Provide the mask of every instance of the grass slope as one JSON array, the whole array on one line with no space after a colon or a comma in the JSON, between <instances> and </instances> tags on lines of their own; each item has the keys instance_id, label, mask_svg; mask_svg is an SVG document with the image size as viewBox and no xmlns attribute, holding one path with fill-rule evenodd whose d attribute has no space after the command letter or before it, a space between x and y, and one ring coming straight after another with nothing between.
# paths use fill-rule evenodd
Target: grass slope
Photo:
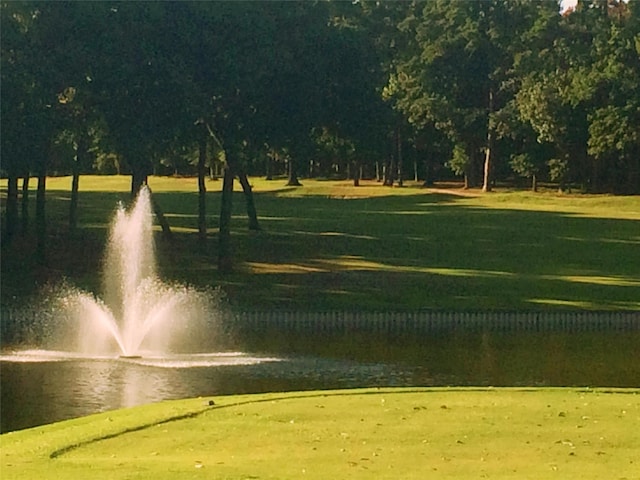
<instances>
[{"instance_id":1,"label":"grass slope","mask_svg":"<svg viewBox=\"0 0 640 480\"><path fill-rule=\"evenodd\" d=\"M459 190L385 187L371 181L356 189L349 182L306 180L302 188L284 187L282 182L253 179L256 202L263 232L247 232L242 194L237 192L234 199L233 240L236 272L226 277L216 272L217 232L220 181L208 181L209 242L204 252L197 244L197 196L195 179L152 177L149 182L175 233L173 244L158 241L161 271L166 278L198 285L222 285L234 307L252 309L412 310L422 308L454 310L500 309L505 310L576 309L639 310L640 302L640 197L573 195L504 191L487 194ZM49 264L45 267L35 265L33 233L8 246L3 244L2 301L6 304L14 297L22 298L36 286L65 277L82 288L99 291L101 260L108 224L117 202L128 198L129 177L86 177L80 180L79 231L70 237L66 230L70 178L53 178L48 181Z\"/></svg>"},{"instance_id":2,"label":"grass slope","mask_svg":"<svg viewBox=\"0 0 640 480\"><path fill-rule=\"evenodd\" d=\"M106 413L32 429L2 435L2 480L35 479L197 479L279 479L374 478L378 479L469 478L527 478L638 479L640 440L636 430L640 417L640 390L597 391L564 389L373 389L348 391L307 392L220 397L209 407L207 398L175 401Z\"/></svg>"}]
</instances>

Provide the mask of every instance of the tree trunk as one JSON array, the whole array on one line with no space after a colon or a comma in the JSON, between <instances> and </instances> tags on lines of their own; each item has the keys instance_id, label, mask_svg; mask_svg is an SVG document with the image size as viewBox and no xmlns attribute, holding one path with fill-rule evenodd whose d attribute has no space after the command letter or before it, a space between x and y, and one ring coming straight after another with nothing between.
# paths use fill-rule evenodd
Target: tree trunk
<instances>
[{"instance_id":1,"label":"tree trunk","mask_svg":"<svg viewBox=\"0 0 640 480\"><path fill-rule=\"evenodd\" d=\"M117 154L116 153L114 160L114 166L116 169L116 174L118 175L122 175L122 160L121 155Z\"/></svg>"},{"instance_id":2,"label":"tree trunk","mask_svg":"<svg viewBox=\"0 0 640 480\"><path fill-rule=\"evenodd\" d=\"M272 155L268 154L266 157L266 166L265 164L266 172L266 180L269 181L273 180L273 166L274 160Z\"/></svg>"},{"instance_id":3,"label":"tree trunk","mask_svg":"<svg viewBox=\"0 0 640 480\"><path fill-rule=\"evenodd\" d=\"M491 183L492 158L493 152L493 131L488 119L487 124L487 143L485 149L484 171L482 192L489 192L492 190ZM489 89L489 102L488 106L489 116L493 113L494 100L493 95L493 90Z\"/></svg>"},{"instance_id":4,"label":"tree trunk","mask_svg":"<svg viewBox=\"0 0 640 480\"><path fill-rule=\"evenodd\" d=\"M469 161L465 168L465 189L475 188L479 183L479 168L480 152L474 146L470 146L471 153L468 153L469 157ZM478 151L478 153L474 152Z\"/></svg>"},{"instance_id":5,"label":"tree trunk","mask_svg":"<svg viewBox=\"0 0 640 480\"><path fill-rule=\"evenodd\" d=\"M536 192L538 191L537 184L537 176L538 175L534 174L532 176L532 184L531 188L532 192Z\"/></svg>"},{"instance_id":6,"label":"tree trunk","mask_svg":"<svg viewBox=\"0 0 640 480\"><path fill-rule=\"evenodd\" d=\"M198 174L198 233L201 246L205 246L207 234L206 215L206 184L205 180L206 172L207 148L207 130L204 126L199 141Z\"/></svg>"},{"instance_id":7,"label":"tree trunk","mask_svg":"<svg viewBox=\"0 0 640 480\"><path fill-rule=\"evenodd\" d=\"M151 190L147 184L147 189L149 190L149 194L151 199L152 207L157 220L162 230L164 240L171 241L172 239L172 232L169 223L164 214L162 209L159 204L156 200Z\"/></svg>"},{"instance_id":8,"label":"tree trunk","mask_svg":"<svg viewBox=\"0 0 640 480\"><path fill-rule=\"evenodd\" d=\"M391 154L388 159L384 169L384 178L383 185L388 186L393 186L395 180L394 176L395 166L394 158Z\"/></svg>"},{"instance_id":9,"label":"tree trunk","mask_svg":"<svg viewBox=\"0 0 640 480\"><path fill-rule=\"evenodd\" d=\"M353 183L354 187L356 187L360 186L360 181L362 173L360 168L359 163L357 160L353 160Z\"/></svg>"},{"instance_id":10,"label":"tree trunk","mask_svg":"<svg viewBox=\"0 0 640 480\"><path fill-rule=\"evenodd\" d=\"M26 236L29 226L29 188L30 176L28 170L23 177L22 186L21 208L22 218L22 234Z\"/></svg>"},{"instance_id":11,"label":"tree trunk","mask_svg":"<svg viewBox=\"0 0 640 480\"><path fill-rule=\"evenodd\" d=\"M6 205L5 228L5 240L9 243L12 239L17 231L18 225L18 176L11 174L8 179L8 185Z\"/></svg>"},{"instance_id":12,"label":"tree trunk","mask_svg":"<svg viewBox=\"0 0 640 480\"><path fill-rule=\"evenodd\" d=\"M629 162L627 170L626 169L627 174L628 192L635 195L640 194L640 148L636 148L631 153Z\"/></svg>"},{"instance_id":13,"label":"tree trunk","mask_svg":"<svg viewBox=\"0 0 640 480\"><path fill-rule=\"evenodd\" d=\"M77 138L76 153L76 157L72 167L72 183L70 204L69 217L69 228L70 232L76 231L77 223L77 211L79 196L79 180L81 169L87 162L89 143L88 135L85 129L81 129Z\"/></svg>"},{"instance_id":14,"label":"tree trunk","mask_svg":"<svg viewBox=\"0 0 640 480\"><path fill-rule=\"evenodd\" d=\"M234 175L228 163L224 170L223 184L221 202L219 225L218 270L222 273L231 273L232 269L232 258L230 232L232 208L232 203Z\"/></svg>"},{"instance_id":15,"label":"tree trunk","mask_svg":"<svg viewBox=\"0 0 640 480\"><path fill-rule=\"evenodd\" d=\"M396 132L396 140L397 162L397 172L398 186L403 188L403 165L402 144L402 140L401 135L399 127Z\"/></svg>"},{"instance_id":16,"label":"tree trunk","mask_svg":"<svg viewBox=\"0 0 640 480\"><path fill-rule=\"evenodd\" d=\"M41 265L46 265L46 235L47 231L46 220L46 212L45 207L46 203L46 170L43 165L38 173L38 179L36 199L36 262Z\"/></svg>"},{"instance_id":17,"label":"tree trunk","mask_svg":"<svg viewBox=\"0 0 640 480\"><path fill-rule=\"evenodd\" d=\"M146 184L147 175L142 175L134 172L131 178L131 198L134 199L137 195L141 187Z\"/></svg>"},{"instance_id":18,"label":"tree trunk","mask_svg":"<svg viewBox=\"0 0 640 480\"><path fill-rule=\"evenodd\" d=\"M146 170L142 164L129 162L131 165L131 200L135 199L139 191L142 186L147 184L147 180L148 174Z\"/></svg>"},{"instance_id":19,"label":"tree trunk","mask_svg":"<svg viewBox=\"0 0 640 480\"><path fill-rule=\"evenodd\" d=\"M299 181L297 174L297 163L292 155L289 159L288 166L288 177L287 186L303 186Z\"/></svg>"},{"instance_id":20,"label":"tree trunk","mask_svg":"<svg viewBox=\"0 0 640 480\"><path fill-rule=\"evenodd\" d=\"M600 178L599 163L597 159L593 158L591 160L591 180L589 186L589 193L601 193Z\"/></svg>"},{"instance_id":21,"label":"tree trunk","mask_svg":"<svg viewBox=\"0 0 640 480\"><path fill-rule=\"evenodd\" d=\"M433 180L431 177L431 166L430 164L428 155L426 155L424 161L424 178L423 185L424 187L428 187L432 185L433 184Z\"/></svg>"},{"instance_id":22,"label":"tree trunk","mask_svg":"<svg viewBox=\"0 0 640 480\"><path fill-rule=\"evenodd\" d=\"M487 146L485 153L483 183L482 192L492 192L491 179L491 174L492 152L492 147Z\"/></svg>"},{"instance_id":23,"label":"tree trunk","mask_svg":"<svg viewBox=\"0 0 640 480\"><path fill-rule=\"evenodd\" d=\"M238 176L239 181L242 187L245 198L247 212L248 218L248 226L249 230L257 231L261 230L258 220L252 189L247 177L246 173L240 172Z\"/></svg>"},{"instance_id":24,"label":"tree trunk","mask_svg":"<svg viewBox=\"0 0 640 480\"><path fill-rule=\"evenodd\" d=\"M77 225L77 214L79 183L79 170L78 163L76 160L73 164L73 172L72 179L71 194L69 214L69 232L75 232Z\"/></svg>"}]
</instances>

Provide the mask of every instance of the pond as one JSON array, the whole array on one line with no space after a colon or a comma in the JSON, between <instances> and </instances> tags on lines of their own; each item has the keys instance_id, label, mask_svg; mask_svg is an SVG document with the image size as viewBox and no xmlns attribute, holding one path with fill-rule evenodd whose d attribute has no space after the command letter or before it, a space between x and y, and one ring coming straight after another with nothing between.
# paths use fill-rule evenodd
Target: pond
<instances>
[{"instance_id":1,"label":"pond","mask_svg":"<svg viewBox=\"0 0 640 480\"><path fill-rule=\"evenodd\" d=\"M388 386L551 386L640 387L640 332L601 332L510 332L506 333L448 332L438 334L393 336L369 333L329 333L308 335L292 332L272 333L268 335L246 335L228 348L215 353L134 358L85 357L50 351L4 350L0 356L1 380L0 431L7 432L98 412L171 399L241 393Z\"/></svg>"}]
</instances>

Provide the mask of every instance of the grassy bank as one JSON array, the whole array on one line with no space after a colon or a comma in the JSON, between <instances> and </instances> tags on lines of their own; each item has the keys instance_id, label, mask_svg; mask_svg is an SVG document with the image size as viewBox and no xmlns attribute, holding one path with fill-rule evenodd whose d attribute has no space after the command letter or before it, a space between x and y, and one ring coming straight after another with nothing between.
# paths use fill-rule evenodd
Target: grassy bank
<instances>
[{"instance_id":1,"label":"grassy bank","mask_svg":"<svg viewBox=\"0 0 640 480\"><path fill-rule=\"evenodd\" d=\"M572 478L589 479L612 478L637 478L640 443L636 428L640 418L640 390L597 391L562 389L396 389L316 392L219 397L211 407L207 398L170 402L100 414L0 436L2 444L2 479L121 479L276 479L374 478L378 479L469 478Z\"/></svg>"},{"instance_id":2,"label":"grassy bank","mask_svg":"<svg viewBox=\"0 0 640 480\"><path fill-rule=\"evenodd\" d=\"M253 180L262 232L247 232L242 193L234 197L233 238L236 272L224 277L215 270L220 181L208 181L208 205L209 241L204 251L197 244L197 195L195 178L150 178L150 185L176 233L171 244L158 240L159 263L164 278L199 285L222 285L234 307L247 309L384 310L444 309L449 310L640 309L640 197L571 195L502 191L484 195L455 189L423 189L414 184L404 188L387 188L371 181L356 189L349 182L306 180L301 188L284 187L284 181ZM81 177L79 231L69 236L66 225L70 178L51 178L48 183L49 263L44 267L35 265L33 231L10 246L2 245L2 303L34 293L43 284L65 278L83 288L100 291L100 266L108 224L118 200L128 200L129 177L93 177Z\"/></svg>"}]
</instances>

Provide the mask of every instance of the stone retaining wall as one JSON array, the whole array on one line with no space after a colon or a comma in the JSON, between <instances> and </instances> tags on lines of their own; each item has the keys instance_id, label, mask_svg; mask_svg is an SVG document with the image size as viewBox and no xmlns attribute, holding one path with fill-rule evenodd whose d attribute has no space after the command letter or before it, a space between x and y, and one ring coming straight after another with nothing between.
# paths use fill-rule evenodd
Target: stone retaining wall
<instances>
[{"instance_id":1,"label":"stone retaining wall","mask_svg":"<svg viewBox=\"0 0 640 480\"><path fill-rule=\"evenodd\" d=\"M429 311L407 312L345 312L245 311L222 316L225 330L257 334L275 330L311 334L337 334L353 332L368 332L377 334L414 335L456 331L481 332L621 332L640 331L640 312L631 311L619 312L595 312L591 311L571 312L496 312L489 311L471 312L445 312ZM37 318L37 313L8 309L0 309L0 340L4 343L27 341L38 337L46 327L46 318Z\"/></svg>"},{"instance_id":2,"label":"stone retaining wall","mask_svg":"<svg viewBox=\"0 0 640 480\"><path fill-rule=\"evenodd\" d=\"M231 321L240 330L257 332L275 329L311 333L337 333L353 331L365 331L375 333L418 334L452 331L479 331L502 332L528 331L535 332L559 331L570 332L603 331L640 331L640 312L444 312L423 311L419 312L237 312Z\"/></svg>"}]
</instances>

